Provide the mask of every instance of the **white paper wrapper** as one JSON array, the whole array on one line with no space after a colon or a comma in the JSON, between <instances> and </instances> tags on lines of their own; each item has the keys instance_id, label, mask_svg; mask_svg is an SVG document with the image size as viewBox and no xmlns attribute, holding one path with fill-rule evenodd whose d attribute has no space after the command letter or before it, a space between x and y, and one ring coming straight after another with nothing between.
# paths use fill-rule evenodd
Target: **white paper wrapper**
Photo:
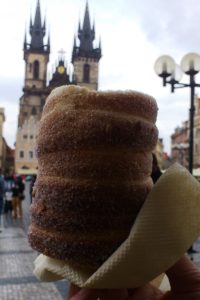
<instances>
[{"instance_id":1,"label":"white paper wrapper","mask_svg":"<svg viewBox=\"0 0 200 300\"><path fill-rule=\"evenodd\" d=\"M161 177L148 196L132 228L129 236L121 246L104 263L96 272L92 274L86 270L79 270L66 262L54 259L41 255L36 259L34 272L37 277L43 281L54 281L65 278L80 287L99 288L133 288L144 285L155 278L154 284L159 287L163 277L156 278L174 264L187 250L191 246L193 242L200 234L200 184L186 169L177 164L175 164L166 171Z\"/></svg>"}]
</instances>

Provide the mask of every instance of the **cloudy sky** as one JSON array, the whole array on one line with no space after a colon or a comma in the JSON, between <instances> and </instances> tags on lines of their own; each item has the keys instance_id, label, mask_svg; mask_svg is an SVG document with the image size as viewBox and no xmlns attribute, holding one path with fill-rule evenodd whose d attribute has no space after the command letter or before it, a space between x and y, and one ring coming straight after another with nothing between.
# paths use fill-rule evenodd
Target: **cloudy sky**
<instances>
[{"instance_id":1,"label":"cloudy sky","mask_svg":"<svg viewBox=\"0 0 200 300\"><path fill-rule=\"evenodd\" d=\"M176 91L174 95L170 93L170 87L163 88L161 80L154 72L154 62L160 55L167 54L171 56L179 63L182 57L189 52L200 53L200 23L199 19L200 7L200 0L100 0L89 0L89 6L91 21L95 20L97 43L101 35L103 55L100 64L99 88L103 90L110 89L120 90L129 89L141 91L155 97L158 103L159 111L157 124L160 134L160 138L164 138L165 151L170 152L170 136L173 132L174 128L181 124L188 116L190 92L188 88ZM17 125L18 105L24 83L24 77L25 67L23 59L23 44L25 27L28 31L30 16L34 17L37 0L0 0L0 36L1 40L0 55L0 107L5 107L6 120L4 128L4 135L9 145L13 146L15 139ZM46 17L48 28L50 32L52 49L50 59L49 68L50 72L54 66L60 50L64 48L66 59L70 65L73 40L73 36L77 32L78 20L82 21L85 9L86 0L40 0L42 14L42 18ZM182 81L187 82L188 78L184 76ZM195 91L200 94L200 90Z\"/></svg>"}]
</instances>

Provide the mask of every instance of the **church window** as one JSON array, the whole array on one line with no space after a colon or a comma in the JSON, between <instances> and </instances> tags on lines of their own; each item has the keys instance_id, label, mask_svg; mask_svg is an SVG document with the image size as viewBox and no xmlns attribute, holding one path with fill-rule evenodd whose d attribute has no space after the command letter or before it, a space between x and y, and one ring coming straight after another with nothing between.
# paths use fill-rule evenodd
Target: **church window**
<instances>
[{"instance_id":1,"label":"church window","mask_svg":"<svg viewBox=\"0 0 200 300\"><path fill-rule=\"evenodd\" d=\"M19 151L19 156L20 158L24 158L24 151L22 150Z\"/></svg>"},{"instance_id":2,"label":"church window","mask_svg":"<svg viewBox=\"0 0 200 300\"><path fill-rule=\"evenodd\" d=\"M45 98L42 98L41 101L41 107L43 108L45 104Z\"/></svg>"},{"instance_id":3,"label":"church window","mask_svg":"<svg viewBox=\"0 0 200 300\"><path fill-rule=\"evenodd\" d=\"M34 79L38 79L39 77L39 61L37 60L35 60L33 66L34 64L33 71L33 75Z\"/></svg>"},{"instance_id":4,"label":"church window","mask_svg":"<svg viewBox=\"0 0 200 300\"><path fill-rule=\"evenodd\" d=\"M84 64L83 71L83 81L87 83L91 82L90 81L90 65L88 64Z\"/></svg>"},{"instance_id":5,"label":"church window","mask_svg":"<svg viewBox=\"0 0 200 300\"><path fill-rule=\"evenodd\" d=\"M200 137L200 129L198 127L196 133L196 137L199 141Z\"/></svg>"},{"instance_id":6,"label":"church window","mask_svg":"<svg viewBox=\"0 0 200 300\"><path fill-rule=\"evenodd\" d=\"M29 151L29 158L32 159L33 157L33 151Z\"/></svg>"},{"instance_id":7,"label":"church window","mask_svg":"<svg viewBox=\"0 0 200 300\"><path fill-rule=\"evenodd\" d=\"M37 113L36 107L34 106L33 106L31 111L31 115L36 115Z\"/></svg>"}]
</instances>

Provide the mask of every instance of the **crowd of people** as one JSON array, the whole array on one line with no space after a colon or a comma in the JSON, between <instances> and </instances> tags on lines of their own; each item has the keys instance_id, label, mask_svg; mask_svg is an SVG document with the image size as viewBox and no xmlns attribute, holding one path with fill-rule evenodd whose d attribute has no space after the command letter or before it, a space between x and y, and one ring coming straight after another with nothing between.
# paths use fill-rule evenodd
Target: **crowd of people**
<instances>
[{"instance_id":1,"label":"crowd of people","mask_svg":"<svg viewBox=\"0 0 200 300\"><path fill-rule=\"evenodd\" d=\"M19 219L23 217L22 205L22 201L23 201L25 197L24 194L25 187L23 178L19 175L7 176L3 176L1 168L0 171L0 228L1 226L1 218L2 214L5 214L10 216L14 218L15 219L19 218ZM153 155L152 168L152 172L151 176L154 183L155 183L162 174L158 165L157 159L154 153ZM36 175L32 175L31 177L30 186L30 202L32 202L32 191L34 183L36 179Z\"/></svg>"},{"instance_id":2,"label":"crowd of people","mask_svg":"<svg viewBox=\"0 0 200 300\"><path fill-rule=\"evenodd\" d=\"M24 178L21 177L23 176L17 175L9 176L7 175L3 176L1 168L0 170L0 228L1 226L1 217L4 213L5 214L15 219L21 219L23 216L22 206L22 202L25 198L25 193L24 195L25 189ZM33 183L34 185L35 176L31 176L30 189L30 196L32 192Z\"/></svg>"}]
</instances>

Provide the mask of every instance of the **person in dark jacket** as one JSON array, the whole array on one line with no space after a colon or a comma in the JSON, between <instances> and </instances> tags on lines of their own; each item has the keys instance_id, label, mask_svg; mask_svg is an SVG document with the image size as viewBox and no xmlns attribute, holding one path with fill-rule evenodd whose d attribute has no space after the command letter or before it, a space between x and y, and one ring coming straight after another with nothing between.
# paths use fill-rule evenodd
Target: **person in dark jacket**
<instances>
[{"instance_id":1,"label":"person in dark jacket","mask_svg":"<svg viewBox=\"0 0 200 300\"><path fill-rule=\"evenodd\" d=\"M35 174L33 175L32 176L30 184L30 203L32 203L32 201L33 193L32 195L33 191L34 184L36 180L36 178L37 178Z\"/></svg>"},{"instance_id":2,"label":"person in dark jacket","mask_svg":"<svg viewBox=\"0 0 200 300\"><path fill-rule=\"evenodd\" d=\"M13 212L13 217L16 218L22 218L23 214L22 207L22 201L24 198L24 191L25 187L21 176L18 176L14 183L12 190L13 202L12 200Z\"/></svg>"},{"instance_id":3,"label":"person in dark jacket","mask_svg":"<svg viewBox=\"0 0 200 300\"><path fill-rule=\"evenodd\" d=\"M18 186L16 180L15 180L12 187L12 203L13 213L13 217L16 218L18 217L19 203L19 193Z\"/></svg>"},{"instance_id":4,"label":"person in dark jacket","mask_svg":"<svg viewBox=\"0 0 200 300\"><path fill-rule=\"evenodd\" d=\"M17 177L18 193L19 201L18 210L19 208L19 213L18 217L21 218L22 218L23 214L22 207L22 200L24 200L24 192L25 186L23 180L21 176L19 176Z\"/></svg>"},{"instance_id":5,"label":"person in dark jacket","mask_svg":"<svg viewBox=\"0 0 200 300\"><path fill-rule=\"evenodd\" d=\"M162 173L158 164L157 158L155 154L153 152L152 155L152 159L153 157L152 166L152 170L151 177L154 183L156 183L156 182L162 174Z\"/></svg>"}]
</instances>

